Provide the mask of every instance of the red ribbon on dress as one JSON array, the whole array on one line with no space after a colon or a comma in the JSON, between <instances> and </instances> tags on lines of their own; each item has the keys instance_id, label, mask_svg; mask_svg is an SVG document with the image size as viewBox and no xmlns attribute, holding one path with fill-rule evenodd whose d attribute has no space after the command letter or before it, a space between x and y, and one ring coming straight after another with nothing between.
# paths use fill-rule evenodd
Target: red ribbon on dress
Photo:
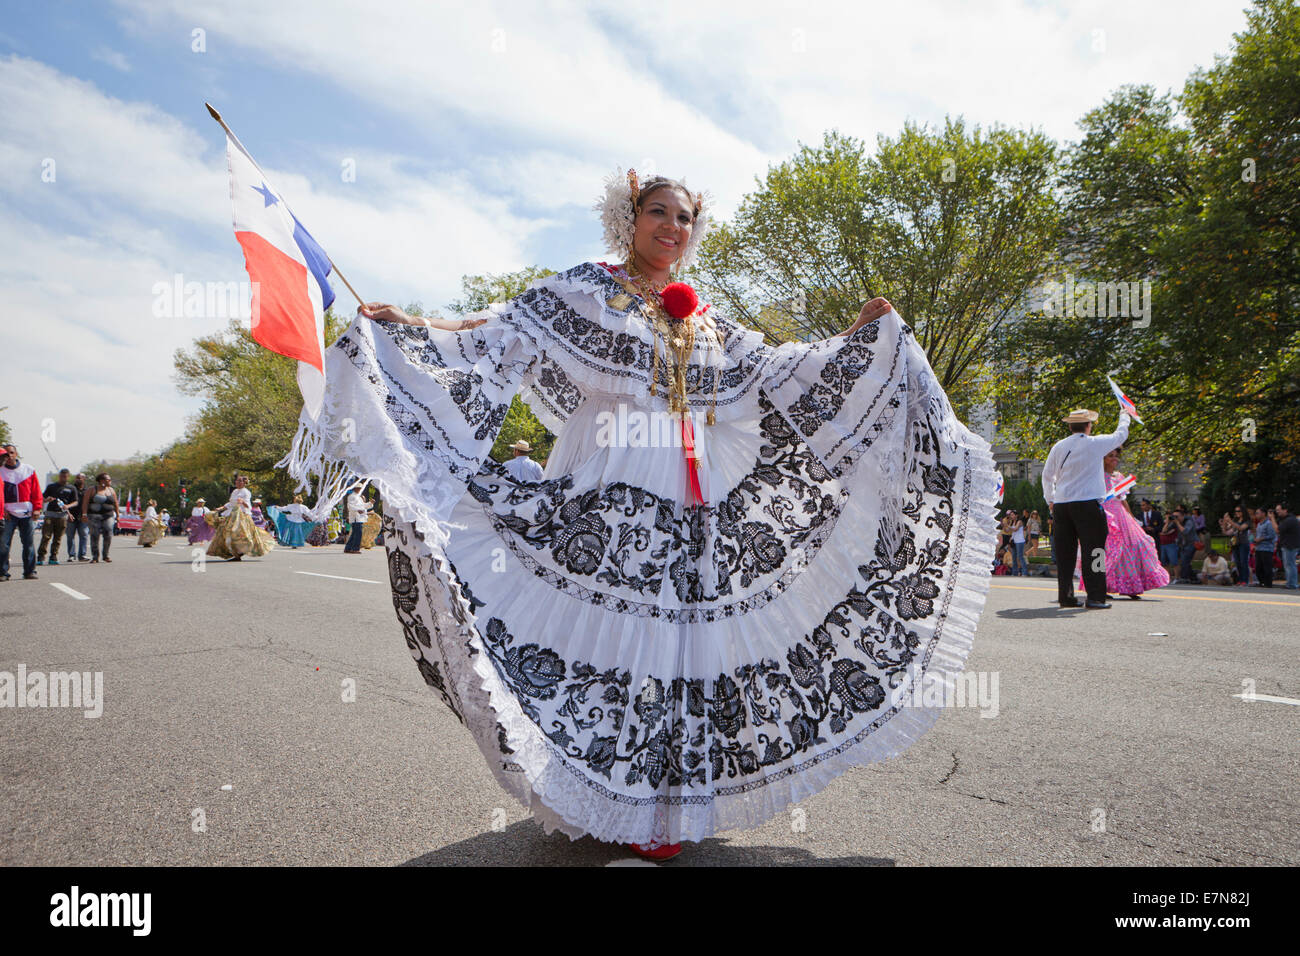
<instances>
[{"instance_id":1,"label":"red ribbon on dress","mask_svg":"<svg viewBox=\"0 0 1300 956\"><path fill-rule=\"evenodd\" d=\"M699 460L695 453L695 449L693 423L689 413L684 413L681 421L682 441L688 478L689 491L692 499L689 503L699 505L705 504L698 476Z\"/></svg>"}]
</instances>

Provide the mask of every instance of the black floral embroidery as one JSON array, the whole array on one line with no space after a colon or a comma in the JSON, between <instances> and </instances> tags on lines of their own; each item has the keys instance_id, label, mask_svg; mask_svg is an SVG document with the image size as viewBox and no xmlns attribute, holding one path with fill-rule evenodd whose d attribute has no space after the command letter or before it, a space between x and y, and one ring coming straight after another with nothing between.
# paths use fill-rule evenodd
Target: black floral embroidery
<instances>
[{"instance_id":1,"label":"black floral embroidery","mask_svg":"<svg viewBox=\"0 0 1300 956\"><path fill-rule=\"evenodd\" d=\"M820 624L768 657L709 676L635 675L619 666L602 669L528 638L527 621L507 623L461 581L459 591L476 617L480 646L496 673L550 748L588 781L649 786L667 800L709 799L723 780L732 792L765 785L777 767L794 772L830 747L845 747L870 735L892 712L889 699L934 636L952 598L951 555L969 517L970 501L970 451L960 463L947 457L956 449L935 423L950 412L925 392L899 387L886 395L870 430L877 435L906 410L912 416L901 453L903 505L884 520L850 588L836 599L832 594ZM810 561L842 512L846 493L837 480L872 441L870 434L828 470L804 440L836 413L871 358L868 349L855 358L851 352L822 378L810 401L781 412L759 391L761 447L749 472L708 507L687 507L627 483L577 490L569 476L524 486L506 479L501 465L486 461L467 485L470 494L526 569L569 595L630 614L663 614L669 621L710 621L756 608L777 595L797 560ZM420 618L420 579L397 537L389 561L395 608L424 678L455 709L437 662L421 652L431 647L429 624ZM550 309L564 327L564 340L612 368L637 365L638 339L619 336L543 298L546 290L536 290L537 309ZM685 607L661 610L655 600L667 585ZM466 626L470 620L453 604L453 617ZM542 387L559 395L559 378ZM509 754L503 729L498 731L501 751Z\"/></svg>"},{"instance_id":2,"label":"black floral embroidery","mask_svg":"<svg viewBox=\"0 0 1300 956\"><path fill-rule=\"evenodd\" d=\"M407 647L416 658L417 667L423 679L439 696L457 718L464 724L464 718L438 662L425 655L423 649L432 649L433 643L429 629L418 613L418 593L419 583L408 555L399 548L390 546L388 558L389 573L394 605ZM385 541L392 541L395 528L391 517L384 517Z\"/></svg>"},{"instance_id":3,"label":"black floral embroidery","mask_svg":"<svg viewBox=\"0 0 1300 956\"><path fill-rule=\"evenodd\" d=\"M743 613L775 598L812 559L837 522L848 492L823 488L833 479L795 431L760 392L762 444L752 470L713 505L686 507L640 487L621 482L576 493L568 475L524 487L508 480L502 466L489 459L469 488L506 543L532 573L567 594L625 611L678 620L708 619L717 614ZM656 598L667 583L685 608L681 610L636 601L634 596ZM583 577L593 580L590 588L581 585Z\"/></svg>"},{"instance_id":4,"label":"black floral embroidery","mask_svg":"<svg viewBox=\"0 0 1300 956\"><path fill-rule=\"evenodd\" d=\"M836 419L857 381L870 368L875 352L869 347L878 340L878 327L873 323L862 328L843 344L821 368L817 381L787 409L791 419L806 437L812 437L824 423ZM800 363L810 356L810 352L784 372L781 381L791 376Z\"/></svg>"}]
</instances>

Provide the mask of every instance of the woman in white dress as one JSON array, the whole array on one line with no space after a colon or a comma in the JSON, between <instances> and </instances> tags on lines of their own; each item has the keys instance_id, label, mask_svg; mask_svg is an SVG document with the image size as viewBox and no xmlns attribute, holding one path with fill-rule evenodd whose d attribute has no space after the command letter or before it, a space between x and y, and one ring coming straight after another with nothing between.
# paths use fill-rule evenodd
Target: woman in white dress
<instances>
[{"instance_id":1,"label":"woman in white dress","mask_svg":"<svg viewBox=\"0 0 1300 956\"><path fill-rule=\"evenodd\" d=\"M274 505L270 506L268 513L275 526L280 545L296 549L302 547L315 527L311 511L304 505L302 495L296 495L291 503L281 508Z\"/></svg>"},{"instance_id":2,"label":"woman in white dress","mask_svg":"<svg viewBox=\"0 0 1300 956\"><path fill-rule=\"evenodd\" d=\"M141 528L138 535L138 545L144 547L151 547L164 533L164 528L156 509L156 501L150 498L145 511Z\"/></svg>"},{"instance_id":3,"label":"woman in white dress","mask_svg":"<svg viewBox=\"0 0 1300 956\"><path fill-rule=\"evenodd\" d=\"M757 826L851 768L892 757L911 745L940 715L921 685L952 680L962 669L985 598L996 537L994 465L988 444L959 423L910 329L884 299L870 300L844 332L823 341L768 346L762 336L700 304L690 286L670 282L672 268L689 266L708 221L703 197L659 176L642 185L631 175L609 181L601 208L609 246L627 258L621 265L588 262L538 281L517 298L459 322L413 318L390 304L371 303L327 352L325 405L318 419L305 415L286 464L296 478L316 474L325 509L360 475L383 494L390 583L405 641L426 681L470 730L498 780L549 829L625 844L656 860L723 829ZM516 393L558 438L540 483L518 481L488 455Z\"/></svg>"},{"instance_id":4,"label":"woman in white dress","mask_svg":"<svg viewBox=\"0 0 1300 956\"><path fill-rule=\"evenodd\" d=\"M241 475L237 477L228 503L222 507L214 529L214 535L207 550L207 555L240 562L245 554L257 557L264 555L272 549L274 544L269 535L254 525L252 517L252 498L247 486L247 478Z\"/></svg>"}]
</instances>

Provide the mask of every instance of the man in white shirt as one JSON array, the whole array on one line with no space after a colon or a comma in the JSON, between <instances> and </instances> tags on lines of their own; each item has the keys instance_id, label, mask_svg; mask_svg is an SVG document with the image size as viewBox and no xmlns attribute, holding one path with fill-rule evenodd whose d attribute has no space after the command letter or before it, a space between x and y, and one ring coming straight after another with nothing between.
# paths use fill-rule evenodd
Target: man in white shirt
<instances>
[{"instance_id":1,"label":"man in white shirt","mask_svg":"<svg viewBox=\"0 0 1300 956\"><path fill-rule=\"evenodd\" d=\"M1071 434L1054 445L1045 463L1041 478L1044 496L1053 516L1053 540L1058 580L1058 602L1061 607L1079 607L1079 603L1072 593L1072 581L1078 553L1082 548L1082 574L1087 594L1086 608L1105 609L1111 606L1106 599L1105 546L1108 528L1102 501L1107 492L1103 462L1106 455L1127 440L1130 417L1121 411L1117 428L1113 433L1097 435L1091 433L1099 414L1095 411L1076 409L1063 421L1070 426Z\"/></svg>"},{"instance_id":2,"label":"man in white shirt","mask_svg":"<svg viewBox=\"0 0 1300 956\"><path fill-rule=\"evenodd\" d=\"M349 538L343 553L361 554L361 542L364 524L369 515L371 506L364 499L361 492L365 482L357 481L347 499L347 514L350 525Z\"/></svg>"},{"instance_id":3,"label":"man in white shirt","mask_svg":"<svg viewBox=\"0 0 1300 956\"><path fill-rule=\"evenodd\" d=\"M527 441L519 440L510 446L514 453L514 458L505 464L505 471L516 480L522 482L537 482L543 479L543 468L528 456L532 448Z\"/></svg>"}]
</instances>

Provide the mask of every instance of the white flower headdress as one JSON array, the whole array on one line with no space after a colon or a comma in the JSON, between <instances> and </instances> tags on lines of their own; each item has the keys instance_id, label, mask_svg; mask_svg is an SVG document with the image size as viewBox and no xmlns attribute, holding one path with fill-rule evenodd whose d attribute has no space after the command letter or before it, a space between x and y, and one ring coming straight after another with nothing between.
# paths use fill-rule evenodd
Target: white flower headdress
<instances>
[{"instance_id":1,"label":"white flower headdress","mask_svg":"<svg viewBox=\"0 0 1300 956\"><path fill-rule=\"evenodd\" d=\"M600 214L604 232L604 241L609 252L626 257L631 251L635 227L636 205L640 195L640 187L635 169L628 169L625 175L621 170L616 170L606 179L604 197L592 207ZM674 268L687 269L694 264L699 247L711 224L709 212L713 198L706 192L692 192L688 189L688 193L696 206L696 218L687 244Z\"/></svg>"}]
</instances>

